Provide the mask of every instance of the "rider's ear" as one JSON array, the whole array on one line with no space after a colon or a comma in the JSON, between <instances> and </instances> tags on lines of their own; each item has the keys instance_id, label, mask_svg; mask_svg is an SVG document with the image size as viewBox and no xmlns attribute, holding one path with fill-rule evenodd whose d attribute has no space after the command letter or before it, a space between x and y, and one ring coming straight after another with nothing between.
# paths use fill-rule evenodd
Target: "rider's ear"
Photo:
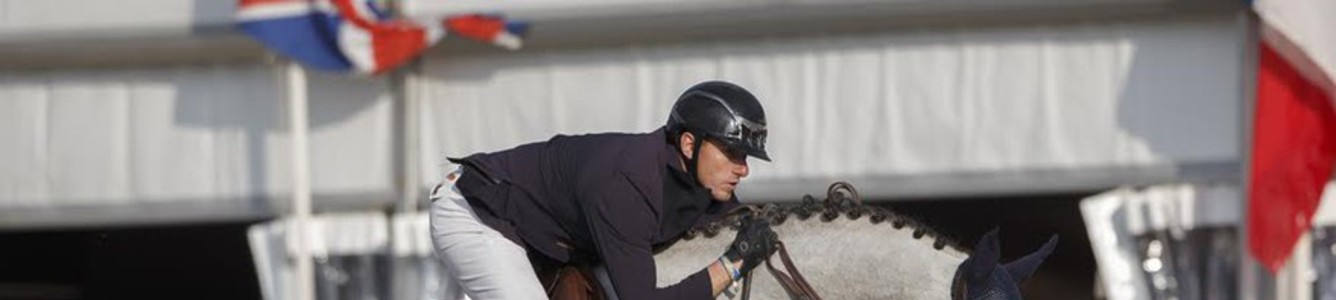
<instances>
[{"instance_id":1,"label":"rider's ear","mask_svg":"<svg viewBox=\"0 0 1336 300\"><path fill-rule=\"evenodd\" d=\"M696 148L695 147L696 139L694 135L690 132L684 132L679 135L678 142L679 150L683 156L688 158L693 157L693 152Z\"/></svg>"}]
</instances>

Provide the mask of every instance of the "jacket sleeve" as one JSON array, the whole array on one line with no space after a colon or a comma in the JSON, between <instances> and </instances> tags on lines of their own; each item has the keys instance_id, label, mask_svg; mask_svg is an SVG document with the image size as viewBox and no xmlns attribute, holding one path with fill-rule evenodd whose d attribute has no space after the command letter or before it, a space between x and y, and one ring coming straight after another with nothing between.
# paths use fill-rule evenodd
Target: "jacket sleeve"
<instances>
[{"instance_id":1,"label":"jacket sleeve","mask_svg":"<svg viewBox=\"0 0 1336 300\"><path fill-rule=\"evenodd\" d=\"M656 267L652 252L652 240L658 229L658 218L647 202L628 183L615 184L597 196L591 205L585 205L586 215L598 254L608 272L615 292L620 299L712 299L711 284L707 268L703 269L672 285L660 288L656 286Z\"/></svg>"}]
</instances>

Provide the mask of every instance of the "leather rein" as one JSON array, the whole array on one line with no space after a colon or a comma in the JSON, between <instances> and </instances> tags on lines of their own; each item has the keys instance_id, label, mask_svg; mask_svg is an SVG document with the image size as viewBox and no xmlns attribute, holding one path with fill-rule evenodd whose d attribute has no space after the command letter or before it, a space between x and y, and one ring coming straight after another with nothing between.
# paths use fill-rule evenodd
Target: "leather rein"
<instances>
[{"instance_id":1,"label":"leather rein","mask_svg":"<svg viewBox=\"0 0 1336 300\"><path fill-rule=\"evenodd\" d=\"M765 264L770 273L774 276L791 299L796 300L818 300L822 299L794 265L790 256L783 242L777 242L777 254L781 261L784 271L777 267L772 263L773 259L767 259ZM741 297L742 300L750 300L750 295L751 283L752 277L750 273L744 276Z\"/></svg>"},{"instance_id":2,"label":"leather rein","mask_svg":"<svg viewBox=\"0 0 1336 300\"><path fill-rule=\"evenodd\" d=\"M783 242L778 240L776 253L782 264L783 269L776 267L773 263L773 256L765 261L767 269L776 279L792 300L818 300L822 299L801 273L793 262ZM828 188L826 201L848 201L855 205L862 205L862 198L848 182L836 182ZM751 273L744 275L741 296L741 300L750 300L751 279ZM746 206L753 213L757 212L754 207Z\"/></svg>"}]
</instances>

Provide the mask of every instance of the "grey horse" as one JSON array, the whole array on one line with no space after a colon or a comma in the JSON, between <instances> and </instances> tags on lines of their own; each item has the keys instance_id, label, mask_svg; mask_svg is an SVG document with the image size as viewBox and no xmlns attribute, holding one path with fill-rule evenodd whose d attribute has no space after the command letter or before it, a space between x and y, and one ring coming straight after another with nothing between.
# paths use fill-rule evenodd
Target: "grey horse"
<instances>
[{"instance_id":1,"label":"grey horse","mask_svg":"<svg viewBox=\"0 0 1336 300\"><path fill-rule=\"evenodd\" d=\"M769 220L785 246L794 266L822 299L934 299L1009 300L1022 299L1018 284L1032 273L1053 250L1057 241L1056 235L1037 251L1010 263L1001 264L997 229L986 234L971 254L921 223L883 208L862 205L856 191L848 183L835 183L828 191L826 201L818 202L809 196L800 204L768 204L745 213ZM734 214L717 222L694 228L681 240L656 254L657 280L660 286L677 282L715 260L733 239L742 214ZM785 299L790 297L778 280L763 267L753 271L750 292L755 299ZM775 256L770 261L780 266Z\"/></svg>"},{"instance_id":2,"label":"grey horse","mask_svg":"<svg viewBox=\"0 0 1336 300\"><path fill-rule=\"evenodd\" d=\"M750 213L770 219L775 231L786 246L794 264L823 299L948 299L956 269L967 257L966 253L949 240L919 223L883 208L861 205L856 192L845 184L832 186L826 200L819 202L809 197L800 204L766 204ZM738 219L736 215L711 224L693 229L680 241L655 255L659 286L675 283L714 261L733 239ZM788 295L774 277L767 273L766 266L753 271L751 293L752 299L789 299ZM778 268L780 259L771 258Z\"/></svg>"}]
</instances>

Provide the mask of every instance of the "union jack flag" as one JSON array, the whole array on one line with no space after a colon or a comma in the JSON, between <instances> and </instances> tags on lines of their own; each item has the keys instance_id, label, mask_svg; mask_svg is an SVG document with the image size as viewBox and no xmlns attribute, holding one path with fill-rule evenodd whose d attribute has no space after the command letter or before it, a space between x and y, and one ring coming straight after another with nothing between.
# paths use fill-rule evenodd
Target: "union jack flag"
<instances>
[{"instance_id":1,"label":"union jack flag","mask_svg":"<svg viewBox=\"0 0 1336 300\"><path fill-rule=\"evenodd\" d=\"M458 16L425 22L391 17L381 2L367 0L240 0L236 17L239 28L269 48L308 67L325 71L379 74L404 64L451 32L467 38L487 42L512 50L521 47L521 35L527 31L527 24L509 21L499 16L478 14Z\"/></svg>"}]
</instances>

